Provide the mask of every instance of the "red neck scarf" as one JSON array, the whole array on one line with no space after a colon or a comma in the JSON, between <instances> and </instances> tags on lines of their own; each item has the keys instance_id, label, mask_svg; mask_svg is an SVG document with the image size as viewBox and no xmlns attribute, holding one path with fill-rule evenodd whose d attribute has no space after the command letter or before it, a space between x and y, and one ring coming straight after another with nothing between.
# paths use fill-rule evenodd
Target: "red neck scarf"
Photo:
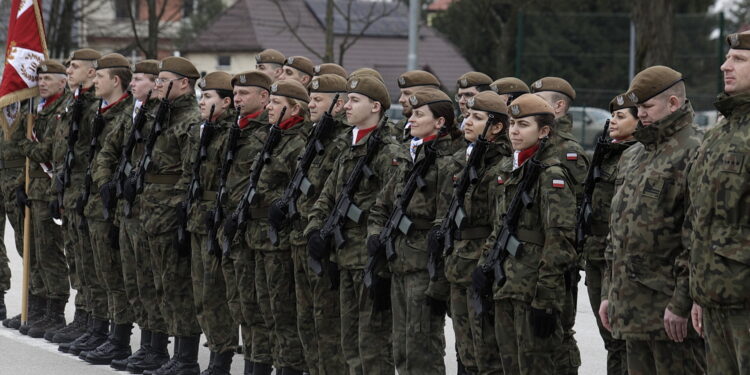
<instances>
[{"instance_id":1,"label":"red neck scarf","mask_svg":"<svg viewBox=\"0 0 750 375\"><path fill-rule=\"evenodd\" d=\"M304 121L304 118L300 116L292 116L287 119L283 121L279 124L279 127L283 130L287 130Z\"/></svg>"},{"instance_id":2,"label":"red neck scarf","mask_svg":"<svg viewBox=\"0 0 750 375\"><path fill-rule=\"evenodd\" d=\"M60 91L58 94L53 95L53 96L46 99L44 104L42 108L44 109L46 108L53 103L63 95L64 91Z\"/></svg>"},{"instance_id":3,"label":"red neck scarf","mask_svg":"<svg viewBox=\"0 0 750 375\"><path fill-rule=\"evenodd\" d=\"M121 97L114 102L107 105L108 106L103 107L100 109L100 113L103 114L108 111L108 110L124 100L130 95L129 92L125 92Z\"/></svg>"},{"instance_id":4,"label":"red neck scarf","mask_svg":"<svg viewBox=\"0 0 750 375\"><path fill-rule=\"evenodd\" d=\"M519 152L518 159L518 163L519 167L536 152L539 148L539 143L536 144L526 149Z\"/></svg>"},{"instance_id":5,"label":"red neck scarf","mask_svg":"<svg viewBox=\"0 0 750 375\"><path fill-rule=\"evenodd\" d=\"M369 128L363 129L358 129L354 143L355 144L356 144L367 135L371 133L378 126L376 125Z\"/></svg>"},{"instance_id":6,"label":"red neck scarf","mask_svg":"<svg viewBox=\"0 0 750 375\"><path fill-rule=\"evenodd\" d=\"M250 122L250 120L257 118L262 112L262 109L253 113L245 115L244 117L240 118L238 125L240 129L244 129Z\"/></svg>"}]
</instances>

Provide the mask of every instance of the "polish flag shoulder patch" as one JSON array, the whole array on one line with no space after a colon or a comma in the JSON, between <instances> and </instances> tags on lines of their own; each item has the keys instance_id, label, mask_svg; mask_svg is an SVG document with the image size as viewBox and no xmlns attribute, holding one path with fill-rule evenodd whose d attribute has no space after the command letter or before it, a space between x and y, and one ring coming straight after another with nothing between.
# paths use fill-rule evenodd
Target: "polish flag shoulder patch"
<instances>
[{"instance_id":1,"label":"polish flag shoulder patch","mask_svg":"<svg viewBox=\"0 0 750 375\"><path fill-rule=\"evenodd\" d=\"M497 179L497 183L498 185L502 185L504 184L504 180L503 180L502 176L498 176Z\"/></svg>"},{"instance_id":2,"label":"polish flag shoulder patch","mask_svg":"<svg viewBox=\"0 0 750 375\"><path fill-rule=\"evenodd\" d=\"M552 182L552 187L555 188L564 188L565 186L565 181L561 179L553 179Z\"/></svg>"},{"instance_id":3,"label":"polish flag shoulder patch","mask_svg":"<svg viewBox=\"0 0 750 375\"><path fill-rule=\"evenodd\" d=\"M578 160L578 154L575 152L568 152L566 155L566 159L570 161L574 161Z\"/></svg>"}]
</instances>

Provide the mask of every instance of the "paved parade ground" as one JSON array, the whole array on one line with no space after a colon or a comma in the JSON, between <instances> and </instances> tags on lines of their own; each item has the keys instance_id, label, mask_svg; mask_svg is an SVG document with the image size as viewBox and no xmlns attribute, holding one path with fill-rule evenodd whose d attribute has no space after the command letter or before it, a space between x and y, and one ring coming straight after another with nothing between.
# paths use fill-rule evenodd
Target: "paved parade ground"
<instances>
[{"instance_id":1,"label":"paved parade ground","mask_svg":"<svg viewBox=\"0 0 750 375\"><path fill-rule=\"evenodd\" d=\"M43 339L34 339L22 335L17 331L0 326L0 356L2 363L0 367L0 375L89 375L119 373L107 366L97 366L91 365L75 357L57 351L57 347ZM582 280L579 286L578 312L575 329L582 358L582 364L579 374L583 375L606 374L606 353L596 327L593 314L589 305L585 287ZM8 224L5 229L5 242L12 272L12 287L5 297L9 317L15 315L21 310L20 286L22 277L22 262L15 248L12 229ZM446 331L446 352L445 361L448 374L456 374L455 352L454 348L455 342L450 320L447 318ZM232 374L241 375L243 367L243 356L236 355L232 367ZM203 370L208 364L209 351L202 346L198 357ZM73 299L76 291L71 291L71 298L66 309L66 319L72 319L74 312ZM136 351L140 340L140 332L136 327L131 338L131 347Z\"/></svg>"}]
</instances>

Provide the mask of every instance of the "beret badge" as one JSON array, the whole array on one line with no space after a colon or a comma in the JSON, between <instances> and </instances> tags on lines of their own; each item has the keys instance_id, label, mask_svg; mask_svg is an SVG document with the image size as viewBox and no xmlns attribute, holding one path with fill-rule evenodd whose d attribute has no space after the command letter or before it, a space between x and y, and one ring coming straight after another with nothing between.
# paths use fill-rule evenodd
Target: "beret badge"
<instances>
[{"instance_id":1,"label":"beret badge","mask_svg":"<svg viewBox=\"0 0 750 375\"><path fill-rule=\"evenodd\" d=\"M475 104L475 99L474 97L470 97L467 102L467 106L470 108L473 108Z\"/></svg>"},{"instance_id":2,"label":"beret badge","mask_svg":"<svg viewBox=\"0 0 750 375\"><path fill-rule=\"evenodd\" d=\"M271 93L276 93L278 90L278 85L279 84L275 83L271 86Z\"/></svg>"},{"instance_id":3,"label":"beret badge","mask_svg":"<svg viewBox=\"0 0 750 375\"><path fill-rule=\"evenodd\" d=\"M418 104L418 100L416 96L412 95L411 97L410 95L409 101L412 106L416 106Z\"/></svg>"},{"instance_id":4,"label":"beret badge","mask_svg":"<svg viewBox=\"0 0 750 375\"><path fill-rule=\"evenodd\" d=\"M355 89L357 86L359 82L360 81L356 80L357 79L351 81L350 86L351 89Z\"/></svg>"},{"instance_id":5,"label":"beret badge","mask_svg":"<svg viewBox=\"0 0 750 375\"><path fill-rule=\"evenodd\" d=\"M318 82L320 81L316 79L312 81L311 86L313 90L315 90L319 89L320 83Z\"/></svg>"},{"instance_id":6,"label":"beret badge","mask_svg":"<svg viewBox=\"0 0 750 375\"><path fill-rule=\"evenodd\" d=\"M520 114L520 109L519 105L515 104L516 105L511 105L510 110L512 115L516 116Z\"/></svg>"},{"instance_id":7,"label":"beret badge","mask_svg":"<svg viewBox=\"0 0 750 375\"><path fill-rule=\"evenodd\" d=\"M628 98L633 102L638 102L638 98L637 95L633 92L632 92L628 94Z\"/></svg>"},{"instance_id":8,"label":"beret badge","mask_svg":"<svg viewBox=\"0 0 750 375\"><path fill-rule=\"evenodd\" d=\"M617 105L621 106L624 105L624 99L622 95L618 95L616 98L616 101Z\"/></svg>"},{"instance_id":9,"label":"beret badge","mask_svg":"<svg viewBox=\"0 0 750 375\"><path fill-rule=\"evenodd\" d=\"M399 84L402 85L402 86L406 84L406 82L405 77L401 76L398 79Z\"/></svg>"}]
</instances>

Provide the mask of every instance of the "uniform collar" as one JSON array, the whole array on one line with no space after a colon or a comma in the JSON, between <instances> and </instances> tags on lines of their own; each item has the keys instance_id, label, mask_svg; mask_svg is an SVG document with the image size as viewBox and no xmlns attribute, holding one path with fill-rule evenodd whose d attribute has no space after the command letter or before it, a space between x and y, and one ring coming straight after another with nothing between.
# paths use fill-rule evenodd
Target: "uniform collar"
<instances>
[{"instance_id":1,"label":"uniform collar","mask_svg":"<svg viewBox=\"0 0 750 375\"><path fill-rule=\"evenodd\" d=\"M635 139L647 147L653 147L670 139L676 133L692 123L694 115L692 107L688 100L679 109L666 117L653 123L649 126L643 126L641 122L638 123L637 128L634 134Z\"/></svg>"}]
</instances>

